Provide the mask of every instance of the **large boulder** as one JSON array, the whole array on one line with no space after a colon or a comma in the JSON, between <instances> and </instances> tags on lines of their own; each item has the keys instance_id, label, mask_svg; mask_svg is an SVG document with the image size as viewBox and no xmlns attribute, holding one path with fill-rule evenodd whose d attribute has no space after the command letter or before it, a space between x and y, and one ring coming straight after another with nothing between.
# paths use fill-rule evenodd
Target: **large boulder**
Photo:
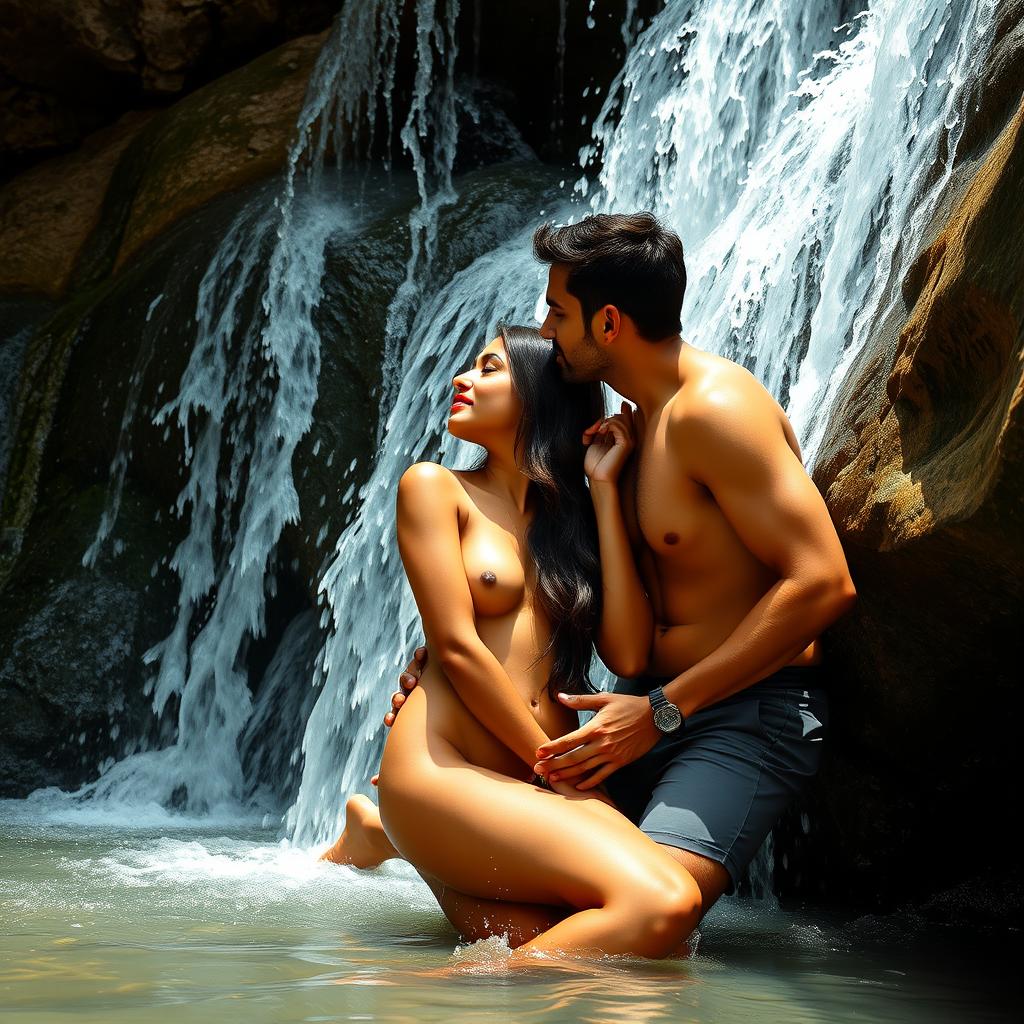
<instances>
[{"instance_id":1,"label":"large boulder","mask_svg":"<svg viewBox=\"0 0 1024 1024\"><path fill-rule=\"evenodd\" d=\"M0 188L0 245L6 254L0 273L0 294L29 293L61 296L71 288L105 277L112 268L121 268L143 246L184 215L217 196L269 178L284 165L310 73L324 39L322 34L294 40L204 87L163 112L134 112L88 138L76 151L32 167Z\"/></svg>"},{"instance_id":2,"label":"large boulder","mask_svg":"<svg viewBox=\"0 0 1024 1024\"><path fill-rule=\"evenodd\" d=\"M127 109L171 101L291 38L324 30L340 5L338 0L157 0L5 0L0 0L0 96L3 100L0 122L0 166L18 168L38 157L75 146L90 132L117 119Z\"/></svg>"},{"instance_id":3,"label":"large boulder","mask_svg":"<svg viewBox=\"0 0 1024 1024\"><path fill-rule=\"evenodd\" d=\"M14 577L0 593L0 721L0 796L22 796L41 785L73 788L117 758L136 749L155 729L145 688L147 674L141 654L164 636L176 595L167 573L155 571L173 541L173 528L153 498L129 488L122 493L117 557L108 549L90 570L81 565L81 554L90 543L105 502L105 489L97 486L79 492L67 477L50 481L45 507L40 507Z\"/></svg>"},{"instance_id":4,"label":"large boulder","mask_svg":"<svg viewBox=\"0 0 1024 1024\"><path fill-rule=\"evenodd\" d=\"M969 877L1009 871L1019 858L1003 834L1019 763L1021 616L1024 611L1024 281L1024 102L986 152L972 154L971 171L947 216L903 280L904 311L880 328L847 377L833 412L814 473L845 546L860 598L855 612L830 632L834 717L832 748L803 829L795 829L804 856L794 858L805 878L786 875L789 888L836 900L885 903L927 897ZM992 133L986 128L973 133L976 145Z\"/></svg>"}]
</instances>

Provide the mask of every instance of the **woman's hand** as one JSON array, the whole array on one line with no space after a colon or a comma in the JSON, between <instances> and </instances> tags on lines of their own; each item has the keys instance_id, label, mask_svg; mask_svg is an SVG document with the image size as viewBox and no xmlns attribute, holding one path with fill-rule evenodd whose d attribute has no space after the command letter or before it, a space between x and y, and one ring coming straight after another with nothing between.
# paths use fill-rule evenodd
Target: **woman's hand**
<instances>
[{"instance_id":1,"label":"woman's hand","mask_svg":"<svg viewBox=\"0 0 1024 1024\"><path fill-rule=\"evenodd\" d=\"M559 795L571 799L597 799L613 807L616 806L613 800L600 788L585 790L580 790L571 782L563 780L555 780L547 782L547 788Z\"/></svg>"},{"instance_id":2,"label":"woman's hand","mask_svg":"<svg viewBox=\"0 0 1024 1024\"><path fill-rule=\"evenodd\" d=\"M636 446L637 435L632 407L624 400L619 414L598 420L583 433L583 443L587 448L584 464L585 473L592 484L599 483L616 484L623 467Z\"/></svg>"}]
</instances>

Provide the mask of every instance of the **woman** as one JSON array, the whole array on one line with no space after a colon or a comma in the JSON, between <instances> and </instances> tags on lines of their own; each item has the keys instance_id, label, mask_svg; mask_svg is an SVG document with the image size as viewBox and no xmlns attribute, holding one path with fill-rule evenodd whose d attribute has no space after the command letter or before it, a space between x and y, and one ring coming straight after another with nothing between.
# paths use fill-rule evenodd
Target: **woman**
<instances>
[{"instance_id":1,"label":"woman","mask_svg":"<svg viewBox=\"0 0 1024 1024\"><path fill-rule=\"evenodd\" d=\"M389 734L382 759L379 786L380 821L393 850L380 837L366 864L400 852L429 881L447 914L465 935L484 919L523 954L590 951L658 957L677 950L700 918L700 892L690 875L604 799L563 785L557 793L532 783L538 745L577 727L576 715L557 702L556 693L588 690L592 636L605 661L614 666L646 656L651 630L649 609L639 630L628 609L645 608L613 487L632 445L624 416L590 427L601 408L598 386L563 383L548 342L532 329L507 326L454 381L455 393L448 431L487 450L481 467L461 474L427 462L410 467L399 484L397 512L399 549L422 618L429 654L427 667ZM344 840L325 856L355 864L353 841L373 848L372 804L350 801L349 850ZM600 538L605 601L600 593L594 509Z\"/></svg>"}]
</instances>

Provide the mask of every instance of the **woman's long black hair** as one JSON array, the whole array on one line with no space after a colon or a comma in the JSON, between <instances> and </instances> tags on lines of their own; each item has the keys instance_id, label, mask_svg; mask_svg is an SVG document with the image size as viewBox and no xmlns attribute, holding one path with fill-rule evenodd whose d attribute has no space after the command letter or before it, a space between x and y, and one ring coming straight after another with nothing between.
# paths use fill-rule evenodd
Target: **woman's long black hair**
<instances>
[{"instance_id":1,"label":"woman's long black hair","mask_svg":"<svg viewBox=\"0 0 1024 1024\"><path fill-rule=\"evenodd\" d=\"M553 652L554 657L547 690L553 700L557 692L580 693L594 690L589 676L593 639L601 617L600 565L595 514L585 481L583 431L605 412L599 383L569 383L562 380L551 343L533 328L501 323L497 329L504 342L513 385L524 407L514 446L523 472L533 482L534 514L526 538L536 571L536 599L551 624L551 638L538 660Z\"/></svg>"}]
</instances>

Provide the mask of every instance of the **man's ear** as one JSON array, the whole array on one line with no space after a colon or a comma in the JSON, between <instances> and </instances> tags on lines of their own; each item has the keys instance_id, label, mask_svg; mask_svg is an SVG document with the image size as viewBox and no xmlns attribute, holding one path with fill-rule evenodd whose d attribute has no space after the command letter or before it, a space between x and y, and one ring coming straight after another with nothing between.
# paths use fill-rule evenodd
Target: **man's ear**
<instances>
[{"instance_id":1,"label":"man's ear","mask_svg":"<svg viewBox=\"0 0 1024 1024\"><path fill-rule=\"evenodd\" d=\"M618 337L622 324L621 312L613 305L606 305L598 311L596 315L597 325L596 336L606 343L612 342Z\"/></svg>"}]
</instances>

